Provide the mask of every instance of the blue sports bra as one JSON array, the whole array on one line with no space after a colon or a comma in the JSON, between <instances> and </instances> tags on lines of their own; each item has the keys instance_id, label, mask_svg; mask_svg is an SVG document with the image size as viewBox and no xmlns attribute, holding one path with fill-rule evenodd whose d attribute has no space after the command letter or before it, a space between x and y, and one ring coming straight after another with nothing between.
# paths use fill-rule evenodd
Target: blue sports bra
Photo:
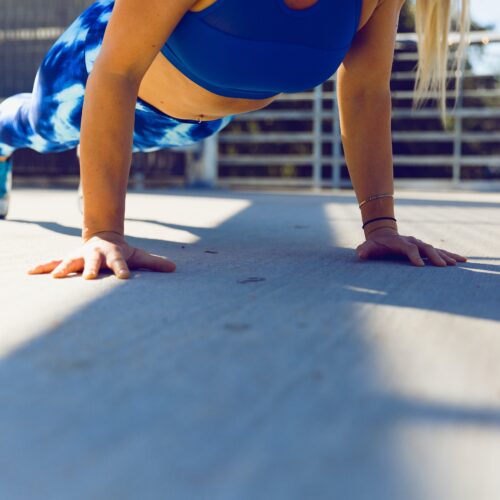
<instances>
[{"instance_id":1,"label":"blue sports bra","mask_svg":"<svg viewBox=\"0 0 500 500\"><path fill-rule=\"evenodd\" d=\"M328 79L339 67L352 43L360 18L362 0L319 0L311 7L299 10L292 9L285 4L285 0L217 0L212 4L199 12L188 11L174 29L161 51L170 62L191 80L210 91L223 96L244 98L263 99L285 92L292 93L312 88Z\"/></svg>"}]
</instances>

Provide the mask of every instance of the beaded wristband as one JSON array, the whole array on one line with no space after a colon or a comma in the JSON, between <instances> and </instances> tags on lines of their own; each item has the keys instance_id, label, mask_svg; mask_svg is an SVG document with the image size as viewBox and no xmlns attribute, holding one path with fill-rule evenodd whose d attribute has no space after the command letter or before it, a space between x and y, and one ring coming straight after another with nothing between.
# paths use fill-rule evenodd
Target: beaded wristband
<instances>
[{"instance_id":1,"label":"beaded wristband","mask_svg":"<svg viewBox=\"0 0 500 500\"><path fill-rule=\"evenodd\" d=\"M371 219L367 221L362 225L362 229L364 229L365 226L372 222L380 220L392 220L396 222L398 221L395 218L391 217L376 217L378 218Z\"/></svg>"},{"instance_id":2,"label":"beaded wristband","mask_svg":"<svg viewBox=\"0 0 500 500\"><path fill-rule=\"evenodd\" d=\"M393 197L393 194L378 194L376 195L370 196L364 200L359 204L359 208L361 208L366 202L385 197Z\"/></svg>"}]
</instances>

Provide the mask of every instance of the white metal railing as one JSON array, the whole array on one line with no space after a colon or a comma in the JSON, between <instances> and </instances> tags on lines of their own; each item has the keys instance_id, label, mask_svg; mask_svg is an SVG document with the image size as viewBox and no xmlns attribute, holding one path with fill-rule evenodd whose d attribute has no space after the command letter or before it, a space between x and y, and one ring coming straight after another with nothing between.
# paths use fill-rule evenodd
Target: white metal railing
<instances>
[{"instance_id":1,"label":"white metal railing","mask_svg":"<svg viewBox=\"0 0 500 500\"><path fill-rule=\"evenodd\" d=\"M339 121L335 90L336 78L334 74L330 79L309 92L282 95L276 102L290 101L294 102L309 101L311 109L301 110L273 109L272 105L266 109L235 116L234 122L275 120L294 121L309 121L311 127L309 131L293 133L288 132L242 133L231 133L232 124L218 134L204 141L202 176L208 184L229 185L235 184L301 186L305 185L318 189L325 186L338 188L351 183L341 179L341 169L345 164L342 152ZM420 155L393 155L394 166L409 166L429 168L447 166L453 168L449 185L459 187L463 167L480 166L500 169L500 154L484 155L463 155L462 150L464 144L470 142L482 143L500 141L500 128L471 132L464 128L464 121L471 118L495 119L500 121L500 104L489 107L464 107L463 99L473 97L500 99L500 79L498 73L476 75L473 71L460 69L465 79L481 79L489 76L497 79L496 88L490 89L474 88L460 89L455 109L447 111L455 124L452 131L439 130L418 132L398 130L393 124L393 142L441 143L450 142L453 152L447 155L424 154ZM217 175L218 167L226 165L250 165L263 167L281 165L312 165L310 178L252 177L221 177ZM251 154L224 154L219 147L225 144L239 144L294 143L310 144L311 154ZM406 108L399 108L397 102L402 99L412 99L412 90L396 90L392 92L393 102L393 121L403 118L414 120L440 119L438 108L413 110ZM471 43L500 43L500 33L478 32L470 35ZM395 71L392 75L393 81L409 81L414 79L414 71ZM416 61L417 53L395 53L395 60ZM331 166L331 179L322 179L322 168L326 165ZM397 35L400 41L415 40L415 35ZM330 121L332 133L323 132L324 121ZM331 154L323 155L322 148L328 142L331 147ZM332 81L332 91L325 91L326 83ZM330 109L325 109L324 103L329 100L333 103ZM455 40L456 35L451 34L450 44ZM448 91L449 98L454 96L455 91Z\"/></svg>"},{"instance_id":2,"label":"white metal railing","mask_svg":"<svg viewBox=\"0 0 500 500\"><path fill-rule=\"evenodd\" d=\"M349 185L349 181L341 178L341 168L346 165L343 157L335 88L336 79L334 74L331 79L309 92L282 95L276 102L309 103L310 110L275 109L272 105L266 109L240 115L235 118L235 122L250 121L283 120L289 122L307 120L311 126L309 131L292 133L276 131L261 133L234 133L232 124L218 134L198 144L184 149L188 160L186 176L188 183L202 183L206 185L226 184L305 185L319 189L323 186L334 187ZM463 168L478 165L500 169L500 155L462 155L463 144L500 142L500 130L499 126L489 130L471 131L464 128L464 121L473 118L500 120L500 75L496 72L479 76L468 70L463 72L464 79L477 79L492 76L497 78L496 88L467 88L462 91L455 110L450 110L449 114L454 120L454 130L410 131L398 130L397 126L393 126L393 141L401 143L410 142L422 144L437 143L450 143L454 153L446 155L394 155L394 165L432 168L436 166L448 166L452 168L451 185L459 185ZM218 172L220 165L250 165L265 166L282 165L311 165L311 178L255 177L219 177ZM243 154L229 155L220 151L222 144L294 144L298 142L308 144L311 150L311 154L247 155ZM65 30L61 27L0 29L0 42L14 40L53 40ZM397 101L413 97L411 90L393 90L393 119L429 120L439 118L439 111L435 109L412 110L398 107ZM500 43L500 33L482 31L469 34L472 44ZM497 104L490 107L463 107L463 98L485 98L496 100ZM413 71L393 71L392 81L411 81L414 77ZM395 55L396 61L416 61L416 52L402 52ZM398 34L397 41L416 41L416 34ZM322 179L323 166L331 166L331 179ZM325 144L330 144L332 153L325 155L322 151ZM450 44L457 42L457 34L450 34ZM323 125L330 122L331 132L324 132ZM449 98L454 96L454 91L448 91ZM330 80L332 90L327 90Z\"/></svg>"}]
</instances>

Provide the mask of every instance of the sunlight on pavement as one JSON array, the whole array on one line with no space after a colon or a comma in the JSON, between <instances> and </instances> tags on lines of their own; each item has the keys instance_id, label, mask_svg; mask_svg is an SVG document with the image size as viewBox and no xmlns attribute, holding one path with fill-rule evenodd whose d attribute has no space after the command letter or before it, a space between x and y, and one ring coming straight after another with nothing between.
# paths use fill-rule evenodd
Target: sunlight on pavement
<instances>
[{"instance_id":1,"label":"sunlight on pavement","mask_svg":"<svg viewBox=\"0 0 500 500\"><path fill-rule=\"evenodd\" d=\"M175 226L185 226L191 228L216 228L252 205L251 201L244 199L225 198L212 196L205 196L201 193L195 196L178 196L170 194L151 194L129 193L127 199L126 218L134 220L139 219L148 222L159 222L165 224L171 224Z\"/></svg>"},{"instance_id":2,"label":"sunlight on pavement","mask_svg":"<svg viewBox=\"0 0 500 500\"><path fill-rule=\"evenodd\" d=\"M475 272L479 273L483 273L496 275L500 275L500 271L489 270L485 269L463 268L467 271Z\"/></svg>"},{"instance_id":3,"label":"sunlight on pavement","mask_svg":"<svg viewBox=\"0 0 500 500\"><path fill-rule=\"evenodd\" d=\"M352 291L369 294L380 295L387 295L387 292L371 289L361 287L346 285L345 284L344 289L346 289Z\"/></svg>"}]
</instances>

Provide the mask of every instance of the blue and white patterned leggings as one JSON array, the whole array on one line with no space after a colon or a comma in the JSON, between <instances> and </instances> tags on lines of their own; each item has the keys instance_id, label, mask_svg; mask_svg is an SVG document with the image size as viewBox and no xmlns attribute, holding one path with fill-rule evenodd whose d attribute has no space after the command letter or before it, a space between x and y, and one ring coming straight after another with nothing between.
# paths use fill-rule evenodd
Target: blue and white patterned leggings
<instances>
[{"instance_id":1,"label":"blue and white patterned leggings","mask_svg":"<svg viewBox=\"0 0 500 500\"><path fill-rule=\"evenodd\" d=\"M114 0L98 0L82 13L59 38L46 55L37 72L32 93L23 93L12 96L0 103L0 156L8 156L19 148L30 148L42 153L62 151L76 147L80 141L80 129L82 110L86 81L100 50L104 33L114 5ZM191 144L201 140L221 130L233 119L234 115L215 120L199 122L192 120L177 119L169 116L138 98L136 105L133 147L134 152L145 152Z\"/></svg>"}]
</instances>

